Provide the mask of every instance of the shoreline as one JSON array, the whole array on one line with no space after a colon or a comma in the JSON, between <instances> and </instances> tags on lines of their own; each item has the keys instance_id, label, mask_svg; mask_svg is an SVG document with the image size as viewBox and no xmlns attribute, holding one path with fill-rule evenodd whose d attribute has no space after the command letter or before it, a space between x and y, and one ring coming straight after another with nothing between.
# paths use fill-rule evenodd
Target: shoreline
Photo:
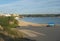
<instances>
[{"instance_id":1,"label":"shoreline","mask_svg":"<svg viewBox=\"0 0 60 41\"><path fill-rule=\"evenodd\" d=\"M20 26L47 26L47 24L41 24L29 22L24 21L20 20L18 24Z\"/></svg>"},{"instance_id":2,"label":"shoreline","mask_svg":"<svg viewBox=\"0 0 60 41\"><path fill-rule=\"evenodd\" d=\"M18 22L18 26L36 26L45 27L49 24L42 24L30 22L21 20L17 20L20 22ZM56 26L60 26L60 24L53 24Z\"/></svg>"}]
</instances>

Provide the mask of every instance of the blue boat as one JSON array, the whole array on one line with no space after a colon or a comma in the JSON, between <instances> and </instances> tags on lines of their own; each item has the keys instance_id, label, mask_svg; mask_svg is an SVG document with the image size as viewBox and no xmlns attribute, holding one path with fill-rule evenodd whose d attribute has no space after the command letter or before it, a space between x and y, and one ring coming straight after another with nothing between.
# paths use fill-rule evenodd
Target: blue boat
<instances>
[{"instance_id":1,"label":"blue boat","mask_svg":"<svg viewBox=\"0 0 60 41\"><path fill-rule=\"evenodd\" d=\"M48 27L54 27L55 25L55 23L53 22L49 22L47 26Z\"/></svg>"}]
</instances>

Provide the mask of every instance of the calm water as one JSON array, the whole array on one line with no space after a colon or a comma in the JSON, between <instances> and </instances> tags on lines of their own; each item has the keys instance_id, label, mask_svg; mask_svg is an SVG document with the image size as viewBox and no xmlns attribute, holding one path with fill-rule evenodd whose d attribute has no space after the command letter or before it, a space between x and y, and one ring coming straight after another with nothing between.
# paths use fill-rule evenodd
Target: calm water
<instances>
[{"instance_id":1,"label":"calm water","mask_svg":"<svg viewBox=\"0 0 60 41\"><path fill-rule=\"evenodd\" d=\"M60 18L56 17L24 17L26 18L22 18L21 20L29 22L37 23L41 24L39 23L46 24L51 22L56 24L60 24Z\"/></svg>"}]
</instances>

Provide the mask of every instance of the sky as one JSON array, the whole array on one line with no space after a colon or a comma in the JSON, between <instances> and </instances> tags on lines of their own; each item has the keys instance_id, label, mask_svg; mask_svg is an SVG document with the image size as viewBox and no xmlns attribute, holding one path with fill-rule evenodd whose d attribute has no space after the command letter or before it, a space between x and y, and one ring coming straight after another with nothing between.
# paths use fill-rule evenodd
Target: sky
<instances>
[{"instance_id":1,"label":"sky","mask_svg":"<svg viewBox=\"0 0 60 41\"><path fill-rule=\"evenodd\" d=\"M60 0L0 0L0 13L6 13L4 14L9 13L11 14L11 13L24 14L60 14Z\"/></svg>"}]
</instances>

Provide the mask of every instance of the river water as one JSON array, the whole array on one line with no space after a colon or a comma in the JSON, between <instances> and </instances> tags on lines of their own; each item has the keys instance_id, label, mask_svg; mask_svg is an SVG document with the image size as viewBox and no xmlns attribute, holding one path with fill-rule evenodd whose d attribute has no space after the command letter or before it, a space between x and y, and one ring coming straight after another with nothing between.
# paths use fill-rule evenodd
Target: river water
<instances>
[{"instance_id":1,"label":"river water","mask_svg":"<svg viewBox=\"0 0 60 41\"><path fill-rule=\"evenodd\" d=\"M51 23L60 24L60 18L58 17L25 17L20 20L22 20L28 22L36 23L43 24Z\"/></svg>"}]
</instances>

